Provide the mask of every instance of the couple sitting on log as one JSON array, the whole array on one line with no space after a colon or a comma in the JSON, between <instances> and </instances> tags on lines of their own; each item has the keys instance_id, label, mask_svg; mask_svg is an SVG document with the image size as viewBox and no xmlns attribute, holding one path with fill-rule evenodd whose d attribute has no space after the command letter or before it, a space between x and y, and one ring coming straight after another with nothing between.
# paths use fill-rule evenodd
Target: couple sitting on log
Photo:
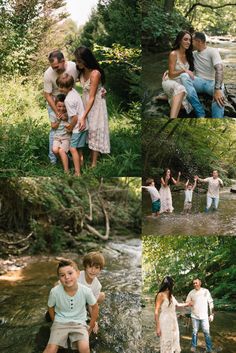
<instances>
[{"instance_id":1,"label":"couple sitting on log","mask_svg":"<svg viewBox=\"0 0 236 353\"><path fill-rule=\"evenodd\" d=\"M171 107L170 118L177 118L182 106L189 114L193 109L196 118L206 117L204 108L198 97L198 93L202 93L207 94L213 97L211 111L212 109L212 118L224 118L224 107L225 101L223 79L223 64L218 49L212 48L206 46L206 37L204 33L196 32L192 35L187 31L180 31L177 36L173 48L169 56L169 70L164 73L163 77L162 86L167 97Z\"/></svg>"}]
</instances>

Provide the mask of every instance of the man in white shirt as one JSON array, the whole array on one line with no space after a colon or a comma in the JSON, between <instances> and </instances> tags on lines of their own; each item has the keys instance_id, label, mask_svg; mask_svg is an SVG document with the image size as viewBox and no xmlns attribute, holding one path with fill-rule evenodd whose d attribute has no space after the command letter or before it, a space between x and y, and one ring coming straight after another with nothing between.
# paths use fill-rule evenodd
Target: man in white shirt
<instances>
[{"instance_id":1,"label":"man in white shirt","mask_svg":"<svg viewBox=\"0 0 236 353\"><path fill-rule=\"evenodd\" d=\"M217 210L219 203L219 193L220 187L223 187L223 182L218 176L218 171L216 170L214 170L212 174L212 177L210 177L203 179L197 177L198 181L205 183L208 183L207 202L206 210L204 211L208 212L213 202L213 206L215 210Z\"/></svg>"},{"instance_id":2,"label":"man in white shirt","mask_svg":"<svg viewBox=\"0 0 236 353\"><path fill-rule=\"evenodd\" d=\"M206 46L206 37L204 33L198 32L193 33L193 47L196 49L193 53L194 59L194 80L186 73L180 74L182 83L187 91L187 98L194 109L196 117L205 117L205 111L198 97L198 93L204 93L213 97L212 106L212 118L224 118L224 102L225 98L223 93L224 89L223 84L223 63L217 48L211 48Z\"/></svg>"},{"instance_id":3,"label":"man in white shirt","mask_svg":"<svg viewBox=\"0 0 236 353\"><path fill-rule=\"evenodd\" d=\"M191 352L196 352L197 346L197 338L200 325L204 334L206 343L206 349L207 353L212 352L212 343L210 335L210 331L209 322L212 322L214 318L213 311L214 307L212 298L210 293L208 289L201 287L201 280L197 277L193 282L194 289L190 291L187 297L186 302L192 301L191 314L193 328ZM209 306L210 315L208 318L208 307Z\"/></svg>"},{"instance_id":4,"label":"man in white shirt","mask_svg":"<svg viewBox=\"0 0 236 353\"><path fill-rule=\"evenodd\" d=\"M57 78L63 73L67 73L73 77L75 83L78 77L78 72L76 68L76 64L71 61L66 61L62 52L57 49L49 54L48 60L50 64L49 68L45 71L44 76L44 96L47 102L47 106L49 117L55 117L61 118L60 114L57 110L55 103L55 98L60 92L56 83ZM57 160L52 150L54 131L52 128L49 135L49 158L51 163L55 164Z\"/></svg>"},{"instance_id":5,"label":"man in white shirt","mask_svg":"<svg viewBox=\"0 0 236 353\"><path fill-rule=\"evenodd\" d=\"M206 352L212 352L212 343L211 339L210 334L209 322L212 322L214 318L213 313L214 304L213 306L213 300L210 293L207 289L201 287L201 280L197 278L193 280L194 290L190 291L186 299L186 302L192 302L191 312L192 324L193 328L191 352L196 352L197 347L197 343L198 333L200 324L205 337L206 347ZM208 318L208 306L209 308L210 315Z\"/></svg>"}]
</instances>

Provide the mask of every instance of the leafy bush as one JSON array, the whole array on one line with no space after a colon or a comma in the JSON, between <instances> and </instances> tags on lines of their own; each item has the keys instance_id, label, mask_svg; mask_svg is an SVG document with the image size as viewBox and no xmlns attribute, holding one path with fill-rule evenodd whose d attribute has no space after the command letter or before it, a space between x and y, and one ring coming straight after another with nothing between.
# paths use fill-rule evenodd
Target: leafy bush
<instances>
[{"instance_id":1,"label":"leafy bush","mask_svg":"<svg viewBox=\"0 0 236 353\"><path fill-rule=\"evenodd\" d=\"M189 22L176 10L170 13L163 12L163 7L154 1L149 7L143 18L142 27L143 32L142 39L142 44L143 48L155 47L160 51L168 51L171 47L173 42L177 35L179 31L184 30L190 30L191 26Z\"/></svg>"}]
</instances>

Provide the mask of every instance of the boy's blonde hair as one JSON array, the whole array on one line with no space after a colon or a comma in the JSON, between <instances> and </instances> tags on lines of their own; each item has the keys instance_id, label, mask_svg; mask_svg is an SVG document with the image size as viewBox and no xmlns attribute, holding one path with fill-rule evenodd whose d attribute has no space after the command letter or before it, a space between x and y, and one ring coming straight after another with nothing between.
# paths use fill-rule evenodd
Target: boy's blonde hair
<instances>
[{"instance_id":1,"label":"boy's blonde hair","mask_svg":"<svg viewBox=\"0 0 236 353\"><path fill-rule=\"evenodd\" d=\"M57 274L59 277L59 272L60 268L64 267L69 266L73 267L76 271L78 271L78 267L77 264L73 261L69 259L64 259L60 261L57 268Z\"/></svg>"},{"instance_id":2,"label":"boy's blonde hair","mask_svg":"<svg viewBox=\"0 0 236 353\"><path fill-rule=\"evenodd\" d=\"M73 88L75 82L73 77L67 73L64 73L62 74L57 78L56 83L59 88Z\"/></svg>"},{"instance_id":3,"label":"boy's blonde hair","mask_svg":"<svg viewBox=\"0 0 236 353\"><path fill-rule=\"evenodd\" d=\"M83 259L83 266L85 270L87 266L100 266L100 269L103 269L105 265L105 260L103 256L100 252L91 252L87 254L86 254Z\"/></svg>"}]
</instances>

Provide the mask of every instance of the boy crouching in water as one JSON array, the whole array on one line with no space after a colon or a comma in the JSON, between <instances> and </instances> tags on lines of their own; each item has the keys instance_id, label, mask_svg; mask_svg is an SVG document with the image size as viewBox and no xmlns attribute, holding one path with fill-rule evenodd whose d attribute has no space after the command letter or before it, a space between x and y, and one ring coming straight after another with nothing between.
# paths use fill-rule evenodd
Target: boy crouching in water
<instances>
[{"instance_id":1,"label":"boy crouching in water","mask_svg":"<svg viewBox=\"0 0 236 353\"><path fill-rule=\"evenodd\" d=\"M83 160L83 154L81 149L85 146L86 143L88 126L86 119L85 125L82 124L81 119L84 113L84 108L82 100L78 92L74 88L74 78L66 73L64 73L57 78L56 83L61 93L66 94L65 104L70 124L67 131L72 133L70 144L70 151L72 155L73 162L75 171L75 176L80 176L80 171Z\"/></svg>"},{"instance_id":2,"label":"boy crouching in water","mask_svg":"<svg viewBox=\"0 0 236 353\"><path fill-rule=\"evenodd\" d=\"M142 186L142 188L146 189L149 193L152 201L152 216L158 216L160 211L161 204L160 199L160 195L155 185L154 179L150 178L149 177L146 181L146 186Z\"/></svg>"},{"instance_id":3,"label":"boy crouching in water","mask_svg":"<svg viewBox=\"0 0 236 353\"><path fill-rule=\"evenodd\" d=\"M87 287L78 282L78 268L75 262L70 260L63 260L58 264L57 272L60 282L60 283L51 289L48 301L49 313L53 323L50 336L49 341L43 353L56 353L60 347L68 348L67 341L69 337L73 349L77 349L81 353L90 353L89 342L89 335L93 329L98 316L98 304L90 288ZM86 307L86 303L91 307L91 319L88 328L86 324L87 314Z\"/></svg>"},{"instance_id":4,"label":"boy crouching in water","mask_svg":"<svg viewBox=\"0 0 236 353\"><path fill-rule=\"evenodd\" d=\"M83 264L84 270L80 271L78 282L86 286L87 287L91 288L92 291L96 299L98 304L102 304L105 299L105 293L101 291L102 286L100 282L97 277L99 275L105 264L105 260L103 256L100 252L89 252L91 253L86 254L83 259ZM93 331L95 333L99 332L98 331L98 325L96 321ZM89 307L90 316L91 314L91 308Z\"/></svg>"}]
</instances>

